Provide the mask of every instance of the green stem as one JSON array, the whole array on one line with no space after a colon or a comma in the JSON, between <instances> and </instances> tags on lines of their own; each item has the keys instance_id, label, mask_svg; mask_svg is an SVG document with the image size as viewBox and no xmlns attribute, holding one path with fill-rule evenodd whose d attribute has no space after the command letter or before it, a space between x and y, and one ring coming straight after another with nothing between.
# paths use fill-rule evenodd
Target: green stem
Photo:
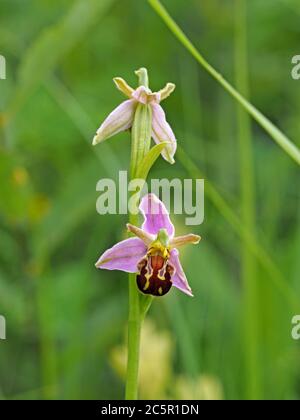
<instances>
[{"instance_id":1,"label":"green stem","mask_svg":"<svg viewBox=\"0 0 300 420\"><path fill-rule=\"evenodd\" d=\"M240 93L218 72L210 65L183 32L160 2L159 0L148 0L151 6L181 43L191 54L204 69L240 104L262 127L283 150L300 165L300 149L266 117L256 108Z\"/></svg>"},{"instance_id":2,"label":"green stem","mask_svg":"<svg viewBox=\"0 0 300 420\"><path fill-rule=\"evenodd\" d=\"M260 399L262 391L259 357L259 297L255 259L247 243L244 242L242 248L242 277L244 288L244 318L243 322L246 387L246 398L253 400ZM249 116L241 107L237 107L238 136L239 140L241 205L242 215L242 221L251 233L255 234L256 225L255 220L255 191L253 154L251 136L251 124ZM235 54L235 62L236 84L238 89L245 97L249 97L249 84L248 69L247 46L247 29L246 6L245 0L235 0L235 29L236 33ZM256 308L255 312L252 308Z\"/></svg>"},{"instance_id":3,"label":"green stem","mask_svg":"<svg viewBox=\"0 0 300 420\"><path fill-rule=\"evenodd\" d=\"M141 328L142 322L140 314L140 306L139 297L135 279L135 275L129 275L129 310L128 333L128 349L127 370L126 393L126 400L136 400L138 397L138 379L139 363L140 341Z\"/></svg>"},{"instance_id":4,"label":"green stem","mask_svg":"<svg viewBox=\"0 0 300 420\"><path fill-rule=\"evenodd\" d=\"M129 309L128 332L128 354L127 365L126 388L126 400L136 400L138 397L138 379L140 351L140 338L143 318L151 303L151 300L145 300L138 290L136 283L136 275L130 273L129 278ZM138 169L150 149L151 133L152 120L151 107L148 105L138 104L132 129L132 141L131 162L130 169L131 179L136 178ZM139 78L139 84L148 87L148 75L147 70L142 68L136 72ZM134 225L138 225L138 215L130 214L130 223Z\"/></svg>"}]
</instances>

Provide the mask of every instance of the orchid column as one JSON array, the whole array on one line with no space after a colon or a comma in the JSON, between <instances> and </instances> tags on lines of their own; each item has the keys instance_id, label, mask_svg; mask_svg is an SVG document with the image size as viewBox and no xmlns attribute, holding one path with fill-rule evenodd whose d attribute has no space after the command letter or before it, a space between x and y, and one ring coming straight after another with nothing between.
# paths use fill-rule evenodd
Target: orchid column
<instances>
[{"instance_id":1,"label":"orchid column","mask_svg":"<svg viewBox=\"0 0 300 420\"><path fill-rule=\"evenodd\" d=\"M149 88L148 74L146 69L142 68L136 72L139 79L139 87L135 90L128 85L122 78L115 78L114 81L118 89L129 98L112 112L100 127L94 138L93 143L95 145L107 139L121 131L128 129L132 127L132 139L130 173L131 179L137 178L141 178L141 169L149 152L152 136L157 145L161 144L160 150L164 158L171 163L174 163L174 155L176 151L176 140L172 130L166 120L163 109L159 105L160 101L168 97L175 90L175 85L168 83L164 89L156 93L152 93ZM128 334L128 358L126 392L126 399L137 399L139 359L140 333L142 320L151 303L151 297L145 297L140 294L136 286L135 275L130 273L129 278L129 311ZM138 216L131 214L130 219L131 224L136 225L138 221ZM147 172L143 175L146 179Z\"/></svg>"}]
</instances>

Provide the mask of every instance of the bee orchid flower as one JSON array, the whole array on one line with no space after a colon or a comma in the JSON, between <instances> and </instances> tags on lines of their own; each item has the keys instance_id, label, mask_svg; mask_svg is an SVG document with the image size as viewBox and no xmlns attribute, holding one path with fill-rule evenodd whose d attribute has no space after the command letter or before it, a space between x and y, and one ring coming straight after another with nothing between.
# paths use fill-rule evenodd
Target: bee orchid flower
<instances>
[{"instance_id":1,"label":"bee orchid flower","mask_svg":"<svg viewBox=\"0 0 300 420\"><path fill-rule=\"evenodd\" d=\"M177 142L174 134L170 126L166 120L166 116L164 111L160 104L160 102L167 98L174 90L176 86L172 83L168 83L162 90L153 93L147 86L139 86L136 90L129 86L123 78L114 78L114 82L116 86L128 99L122 103L107 117L98 130L93 140L93 145L96 145L120 132L124 131L131 128L133 124L135 112L138 104L150 105L152 113L152 122L151 135L156 144L166 142L167 144L161 153L164 159L173 164L177 146ZM140 70L135 73L139 74Z\"/></svg>"},{"instance_id":2,"label":"bee orchid flower","mask_svg":"<svg viewBox=\"0 0 300 420\"><path fill-rule=\"evenodd\" d=\"M175 229L170 219L169 214L164 204L153 194L148 194L141 201L140 210L144 218L141 228L128 224L127 229L136 236L118 243L102 255L96 264L98 269L117 270L137 274L137 286L142 293L157 296L163 296L174 286L189 296L193 296L185 274L180 262L178 248L186 244L198 244L201 238L197 235L191 234L175 237Z\"/></svg>"}]
</instances>

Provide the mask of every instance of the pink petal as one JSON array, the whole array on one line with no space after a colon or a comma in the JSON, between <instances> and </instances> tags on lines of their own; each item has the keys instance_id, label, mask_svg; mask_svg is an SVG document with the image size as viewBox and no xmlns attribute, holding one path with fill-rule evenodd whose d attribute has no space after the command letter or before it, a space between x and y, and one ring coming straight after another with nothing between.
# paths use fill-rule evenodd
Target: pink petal
<instances>
[{"instance_id":1,"label":"pink petal","mask_svg":"<svg viewBox=\"0 0 300 420\"><path fill-rule=\"evenodd\" d=\"M144 86L140 86L133 92L132 97L134 99L139 102L143 104L146 104L156 102L158 103L160 100L160 94L158 93L152 93L150 89L149 89Z\"/></svg>"},{"instance_id":2,"label":"pink petal","mask_svg":"<svg viewBox=\"0 0 300 420\"><path fill-rule=\"evenodd\" d=\"M166 146L163 150L161 154L162 154L163 158L172 164L175 162L174 157L177 147L177 142L174 134L170 126L166 120L165 112L159 104L153 103L152 104L153 119L152 128L152 136L154 140L157 144L164 142L169 142L170 144Z\"/></svg>"},{"instance_id":3,"label":"pink petal","mask_svg":"<svg viewBox=\"0 0 300 420\"><path fill-rule=\"evenodd\" d=\"M141 202L140 206L140 210L144 217L144 222L141 228L150 234L157 235L161 228L166 230L170 238L174 237L175 230L173 225L170 219L168 211L163 203L159 199L155 194L149 194L144 196Z\"/></svg>"},{"instance_id":4,"label":"pink petal","mask_svg":"<svg viewBox=\"0 0 300 420\"><path fill-rule=\"evenodd\" d=\"M107 139L120 132L130 128L132 126L136 105L136 101L132 99L125 101L114 110L106 119L97 131L97 132L93 140L93 146Z\"/></svg>"},{"instance_id":5,"label":"pink petal","mask_svg":"<svg viewBox=\"0 0 300 420\"><path fill-rule=\"evenodd\" d=\"M199 243L201 239L201 237L197 235L193 234L189 234L181 236L177 237L174 237L170 242L170 247L173 248L178 248L187 244L193 244L195 245Z\"/></svg>"},{"instance_id":6,"label":"pink petal","mask_svg":"<svg viewBox=\"0 0 300 420\"><path fill-rule=\"evenodd\" d=\"M192 291L189 285L179 259L179 254L178 250L174 249L173 249L170 254L170 258L169 260L170 264L174 267L176 271L171 280L172 280L173 286L174 286L183 292L190 296L193 296Z\"/></svg>"},{"instance_id":7,"label":"pink petal","mask_svg":"<svg viewBox=\"0 0 300 420\"><path fill-rule=\"evenodd\" d=\"M110 249L109 249L101 256L96 264L96 268L111 270L117 270L124 271L130 273L137 273L138 271L137 267L142 258L147 254L147 249L143 241L138 238L130 238L118 243Z\"/></svg>"},{"instance_id":8,"label":"pink petal","mask_svg":"<svg viewBox=\"0 0 300 420\"><path fill-rule=\"evenodd\" d=\"M156 239L155 236L150 234L144 230L128 223L127 225L126 225L129 232L130 232L134 235L142 240L147 247Z\"/></svg>"}]
</instances>

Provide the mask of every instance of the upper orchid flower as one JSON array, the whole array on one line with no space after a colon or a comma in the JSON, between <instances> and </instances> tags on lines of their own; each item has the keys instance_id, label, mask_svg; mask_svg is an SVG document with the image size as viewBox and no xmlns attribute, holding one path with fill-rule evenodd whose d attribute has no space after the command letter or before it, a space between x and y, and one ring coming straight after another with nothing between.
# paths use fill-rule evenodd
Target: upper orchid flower
<instances>
[{"instance_id":1,"label":"upper orchid flower","mask_svg":"<svg viewBox=\"0 0 300 420\"><path fill-rule=\"evenodd\" d=\"M93 140L93 145L100 143L118 133L131 128L133 123L136 107L138 103L151 106L152 112L152 137L156 143L167 142L166 146L161 153L165 160L173 164L177 146L177 142L174 134L170 126L166 120L165 112L159 103L168 97L175 90L175 85L169 82L162 90L153 93L148 87L140 86L136 89L131 88L122 78L114 78L114 82L119 90L129 98L120 105L107 117L98 130ZM138 75L141 70L136 72Z\"/></svg>"},{"instance_id":2,"label":"upper orchid flower","mask_svg":"<svg viewBox=\"0 0 300 420\"><path fill-rule=\"evenodd\" d=\"M131 273L137 273L137 283L139 290L143 293L157 296L161 296L167 293L170 289L172 285L188 295L193 296L192 292L180 262L177 248L188 243L194 244L198 244L201 238L197 235L191 234L179 237L175 237L175 230L165 206L154 194L149 194L142 199L140 206L140 210L144 217L144 222L141 228L128 224L126 228L137 237L127 239L117 244L103 254L96 264L96 268L112 270L119 270Z\"/></svg>"}]
</instances>

